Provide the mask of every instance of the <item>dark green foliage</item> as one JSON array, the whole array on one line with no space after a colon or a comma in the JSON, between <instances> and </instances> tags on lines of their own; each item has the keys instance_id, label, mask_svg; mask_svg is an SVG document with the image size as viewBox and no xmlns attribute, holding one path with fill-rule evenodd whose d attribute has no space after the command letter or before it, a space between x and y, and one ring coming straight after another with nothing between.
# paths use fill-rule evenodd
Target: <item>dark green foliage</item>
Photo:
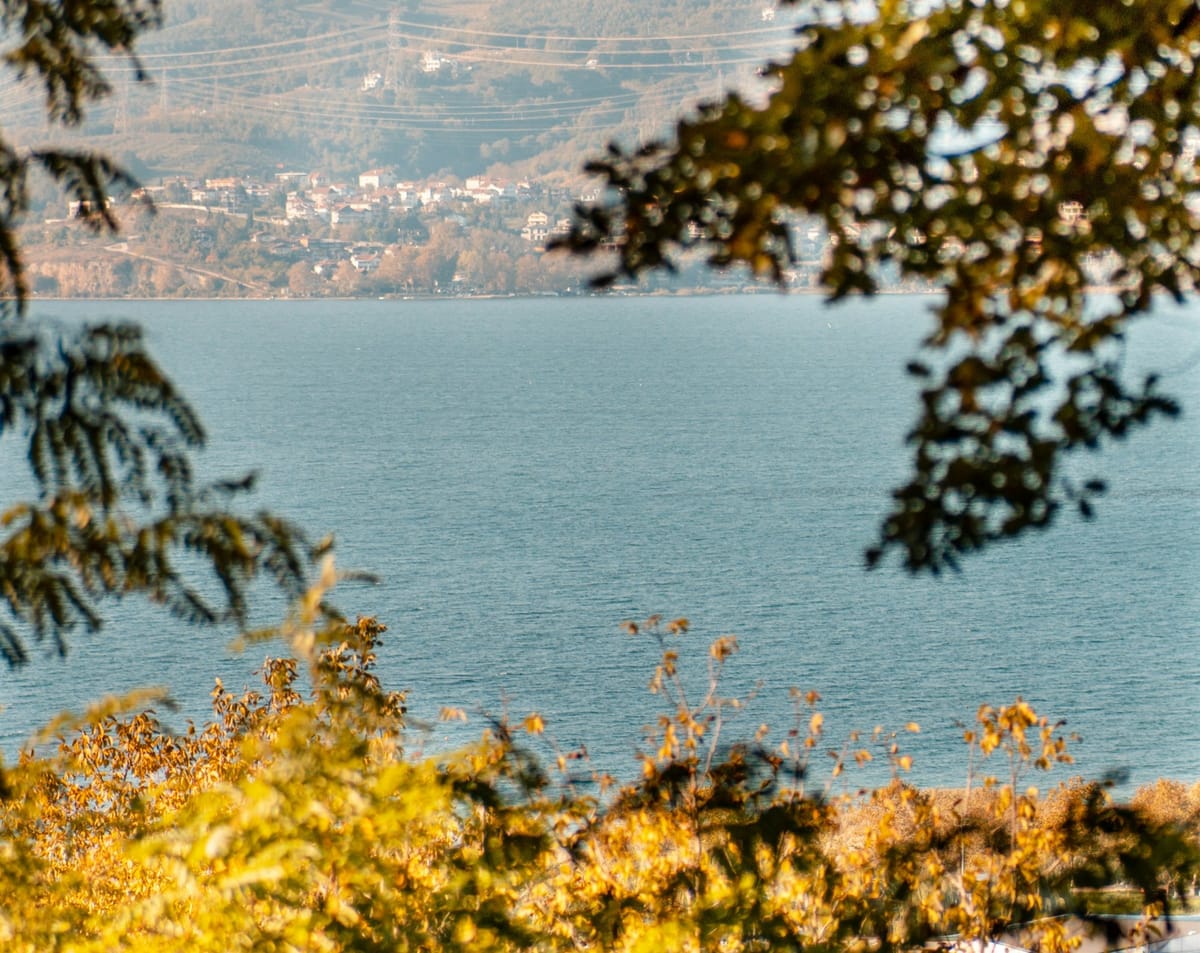
<instances>
[{"instance_id":1,"label":"dark green foliage","mask_svg":"<svg viewBox=\"0 0 1200 953\"><path fill-rule=\"evenodd\" d=\"M918 419L908 438L914 449L914 476L898 490L869 564L898 549L908 569L938 571L991 542L1049 525L1066 504L1090 516L1100 482L1074 486L1062 475L1063 456L1079 448L1092 449L1178 407L1149 381L1131 385L1120 376L1121 340L1130 320L1149 311L1156 293L1179 298L1195 284L1200 264L1193 238L1199 221L1189 200L1199 179L1192 156L1200 96L1195 66L1200 30L1194 4L1177 0L1097 5L1029 0L1007 2L932 4L882 2L874 19L842 21L837 4L801 5L814 15L789 58L766 69L773 92L759 105L733 95L678 123L674 142L628 151L616 146L588 167L610 187L611 205L580 209L568 246L580 251L616 248L616 267L604 281L672 266L681 249L700 248L714 266L742 264L779 281L793 260L789 229L798 217L819 220L834 241L821 275L832 299L877 291L884 268L943 290L928 345L936 358L909 368L926 380ZM1098 306L1087 306L1089 283L1098 279L1118 289Z\"/></svg>"},{"instance_id":2,"label":"dark green foliage","mask_svg":"<svg viewBox=\"0 0 1200 953\"><path fill-rule=\"evenodd\" d=\"M0 588L10 619L0 623L0 651L11 664L26 660L25 634L52 639L59 651L65 650L64 633L77 626L99 627L98 599L140 592L194 621L245 620L247 583L264 568L291 594L299 595L305 578L304 542L293 527L269 514L239 515L229 509L234 497L251 489L252 480L197 486L188 455L202 445L204 435L194 412L144 351L139 329L126 325L88 327L73 332L11 319L0 326L0 434L19 433L28 440L28 460L38 488L37 501L14 506L3 515L7 532L0 544ZM217 596L180 569L183 553L193 554L213 573Z\"/></svg>"},{"instance_id":3,"label":"dark green foliage","mask_svg":"<svg viewBox=\"0 0 1200 953\"><path fill-rule=\"evenodd\" d=\"M123 323L69 329L23 316L27 291L15 230L28 204L26 182L32 168L41 168L80 206L80 218L93 229L117 229L107 204L109 188L130 178L105 156L80 150L43 149L19 150L0 140L0 279L9 304L0 319L0 432L10 452L21 439L36 486L36 499L5 510L0 548L0 596L7 611L0 620L0 652L11 665L26 661L28 636L65 651L65 634L79 625L98 629L102 597L141 593L186 618L204 622L245 619L247 585L264 570L292 595L303 591L307 561L302 539L291 525L268 514L240 515L232 510L233 499L251 488L251 479L212 485L197 485L189 456L203 444L204 434L196 414L144 350L140 329ZM86 105L109 91L92 58L97 48L130 55L136 37L160 18L157 0L4 3L1 20L18 43L5 57L21 78L35 76L43 82L49 119L64 126L80 123ZM195 566L203 566L212 579L194 578Z\"/></svg>"}]
</instances>

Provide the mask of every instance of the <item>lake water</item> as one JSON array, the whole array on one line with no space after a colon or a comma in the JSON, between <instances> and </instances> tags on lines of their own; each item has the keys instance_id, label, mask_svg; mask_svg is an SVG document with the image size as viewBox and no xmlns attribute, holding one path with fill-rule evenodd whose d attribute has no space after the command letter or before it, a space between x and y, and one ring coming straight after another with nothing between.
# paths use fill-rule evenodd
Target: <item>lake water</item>
<instances>
[{"instance_id":1,"label":"lake water","mask_svg":"<svg viewBox=\"0 0 1200 953\"><path fill-rule=\"evenodd\" d=\"M1078 467L1111 482L1097 521L1085 525L1070 517L1048 534L996 548L950 578L909 578L895 566L867 574L862 557L907 460L901 439L915 412L915 391L901 370L927 326L929 298L890 297L827 308L815 298L761 297L560 299L484 301L134 303L41 305L39 311L64 317L125 316L145 324L155 353L198 407L211 433L202 469L213 476L260 471L259 501L297 519L315 535L336 531L340 566L377 572L380 586L346 585L334 600L347 611L377 615L390 627L379 668L387 685L408 690L413 715L430 721L443 704L522 716L537 709L563 747L584 743L599 766L629 776L636 744L662 707L645 689L659 652L653 643L621 634L620 622L658 613L692 620L684 651L700 672L710 638L735 632L742 648L726 671L729 693L757 691L739 731L790 724L789 686L820 691L831 743L853 730L920 722L923 733L906 740L920 784L959 784L965 763L960 727L982 702L1007 702L1019 694L1081 735L1075 771L1090 776L1126 767L1133 782L1200 775L1200 433L1194 414L1162 423ZM249 684L264 649L237 657L224 650L233 633L196 630L135 604L121 609L99 637L77 636L67 660L39 657L24 670L0 673L0 746L8 753L53 713L105 692L167 683L182 706L170 723L204 717L214 674L233 687ZM1169 309L1132 336L1128 366L1162 370L1164 389L1200 409L1200 323L1195 312ZM478 719L467 728L433 723L428 745L450 746L481 730Z\"/></svg>"}]
</instances>

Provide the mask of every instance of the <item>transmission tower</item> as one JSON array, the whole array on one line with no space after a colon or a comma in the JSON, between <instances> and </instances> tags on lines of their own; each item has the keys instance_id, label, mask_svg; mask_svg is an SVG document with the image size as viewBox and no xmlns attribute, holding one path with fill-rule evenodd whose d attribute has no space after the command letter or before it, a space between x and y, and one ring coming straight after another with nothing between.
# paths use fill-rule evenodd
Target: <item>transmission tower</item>
<instances>
[{"instance_id":1,"label":"transmission tower","mask_svg":"<svg viewBox=\"0 0 1200 953\"><path fill-rule=\"evenodd\" d=\"M113 130L116 135L123 135L128 131L129 119L129 79L124 79L120 82L116 97L116 111L113 124Z\"/></svg>"},{"instance_id":2,"label":"transmission tower","mask_svg":"<svg viewBox=\"0 0 1200 953\"><path fill-rule=\"evenodd\" d=\"M401 79L401 52L404 45L404 41L401 30L401 12L399 6L394 6L389 14L388 29L388 51L383 83L384 88L393 90L399 88Z\"/></svg>"}]
</instances>

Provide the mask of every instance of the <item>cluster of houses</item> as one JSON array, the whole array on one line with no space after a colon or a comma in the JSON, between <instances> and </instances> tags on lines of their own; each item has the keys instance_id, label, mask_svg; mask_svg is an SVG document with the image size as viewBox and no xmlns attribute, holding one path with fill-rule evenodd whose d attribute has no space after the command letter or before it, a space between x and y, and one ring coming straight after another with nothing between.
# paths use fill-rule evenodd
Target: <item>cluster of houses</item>
<instances>
[{"instance_id":1,"label":"cluster of houses","mask_svg":"<svg viewBox=\"0 0 1200 953\"><path fill-rule=\"evenodd\" d=\"M252 239L268 257L285 262L306 261L312 263L312 272L324 278L332 278L341 263L347 261L359 274L370 274L377 270L381 262L385 247L382 243L355 242L305 237L296 239L274 236L264 233L257 233Z\"/></svg>"},{"instance_id":2,"label":"cluster of houses","mask_svg":"<svg viewBox=\"0 0 1200 953\"><path fill-rule=\"evenodd\" d=\"M260 232L253 237L270 257L285 261L310 260L316 273L329 278L343 261L363 275L378 269L386 243L418 244L421 228L404 221L409 211L447 206L447 215L457 214L450 206L464 203L512 207L511 221L529 207L522 226L511 226L533 250L542 250L553 237L566 233L570 223L537 208L538 204L554 207L573 200L596 201L597 194L570 194L527 181L511 182L478 175L459 183L403 181L389 168L372 168L358 174L356 182L338 181L321 172L276 172L273 182L246 177L219 177L197 182L178 180L147 190L157 202L169 204L168 196L189 198L191 207L240 213L254 212L256 220L283 226L299 225L290 232L312 235L336 226L386 226L388 242L366 243L313 238L289 238ZM822 226L810 222L793 230L793 250L799 260L792 282L801 285L816 281L832 240ZM1088 228L1086 210L1078 203L1064 203L1058 212L1064 224L1075 229ZM1107 261L1088 262L1089 280L1102 285L1112 266ZM72 215L81 215L81 208L72 208Z\"/></svg>"},{"instance_id":3,"label":"cluster of houses","mask_svg":"<svg viewBox=\"0 0 1200 953\"><path fill-rule=\"evenodd\" d=\"M411 210L458 202L470 202L478 205L528 203L542 200L553 203L574 199L593 200L595 195L573 195L524 182L510 182L477 176L466 179L461 185L441 181L419 182L399 180L392 170L380 168L360 172L355 183L333 180L325 173L289 172L277 173L271 183L247 177L208 178L200 182L169 180L160 187L143 190L161 204L169 186L184 189L192 206L238 213L270 208L282 190L286 196L281 224L297 222L331 226L375 223ZM567 219L552 220L545 212L535 211L529 214L519 234L533 246L543 246L549 237L567 228ZM77 216L80 209L72 208L68 212Z\"/></svg>"},{"instance_id":4,"label":"cluster of houses","mask_svg":"<svg viewBox=\"0 0 1200 953\"><path fill-rule=\"evenodd\" d=\"M317 235L334 226L386 225L390 242L412 244L420 241L421 225L406 217L408 212L446 206L447 216L456 214L451 204L495 205L511 208L510 222L530 207L534 208L514 230L535 250L542 250L551 238L568 230L569 220L554 217L536 208L540 204L560 207L566 201L593 200L598 196L553 189L527 181L513 182L480 176L471 177L460 183L403 181L389 168L374 168L361 172L355 181L336 180L321 172L279 172L266 181L252 177L218 177L195 181L184 178L170 179L142 191L160 206L253 215L260 225L292 226L291 234ZM360 273L368 274L379 268L384 242L367 243L315 237L296 238L259 230L252 239L270 257L283 261L311 260L315 273L329 277L346 260ZM193 246L201 246L211 227L196 224ZM68 215L80 216L81 208L71 208Z\"/></svg>"},{"instance_id":5,"label":"cluster of houses","mask_svg":"<svg viewBox=\"0 0 1200 953\"><path fill-rule=\"evenodd\" d=\"M538 194L528 182L512 183L477 177L470 178L461 186L438 181L421 183L399 180L390 169L372 169L359 174L357 184L331 181L321 173L282 173L276 176L287 189L285 216L288 221L319 222L332 225L373 221L389 214L456 201L468 201L480 204L508 202L534 198Z\"/></svg>"}]
</instances>

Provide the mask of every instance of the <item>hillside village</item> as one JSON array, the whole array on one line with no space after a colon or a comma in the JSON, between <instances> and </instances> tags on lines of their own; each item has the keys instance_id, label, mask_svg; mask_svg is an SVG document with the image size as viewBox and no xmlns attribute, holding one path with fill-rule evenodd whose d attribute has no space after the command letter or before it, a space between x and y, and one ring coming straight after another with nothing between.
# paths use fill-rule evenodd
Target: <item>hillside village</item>
<instances>
[{"instance_id":1,"label":"hillside village","mask_svg":"<svg viewBox=\"0 0 1200 953\"><path fill-rule=\"evenodd\" d=\"M117 198L112 210L122 224L120 235L93 234L73 220L87 215L34 185L33 213L22 237L31 289L37 296L275 296L574 293L585 289L593 264L544 251L579 202L597 198L579 169L614 141L627 146L668 135L671 119L738 88L752 101L766 92L762 63L791 48L798 11L761 0L673 0L665 5L577 0L513 0L505 5L436 0L402 4L336 0L297 4L273 0L180 0L164 8L164 22L139 40L139 68L118 57L99 64L112 86L65 141L109 155L143 184L139 191ZM5 125L31 144L42 135L37 88L10 90ZM799 264L790 278L799 287L814 282L827 239L806 225L796 232ZM687 263L673 286L718 289L756 286L744 272L712 273ZM672 280L653 278L639 288L671 288Z\"/></svg>"},{"instance_id":2,"label":"hillside village","mask_svg":"<svg viewBox=\"0 0 1200 953\"><path fill-rule=\"evenodd\" d=\"M586 293L598 263L547 249L553 238L566 233L574 206L598 201L602 196L584 180L572 188L479 175L460 180L437 178L421 181L400 179L394 169L377 166L345 179L320 172L283 171L266 176L168 177L135 190L110 207L123 226L119 235L95 234L83 226L87 211L74 202L62 210L47 206L42 223L27 229L27 267L35 297L278 297L569 294ZM623 291L740 291L771 287L743 270L711 271L698 254L684 257L678 275L653 276ZM790 289L815 289L834 241L819 223L796 221L791 232L796 261L784 280ZM1059 211L1064 228L1088 228L1082 208L1065 204ZM1114 263L1092 261L1093 282L1104 285ZM887 290L927 291L919 282L886 281Z\"/></svg>"},{"instance_id":3,"label":"hillside village","mask_svg":"<svg viewBox=\"0 0 1200 953\"><path fill-rule=\"evenodd\" d=\"M662 134L664 119L737 85L756 86L762 60L791 43L790 19L762 0L684 0L668 5L522 0L487 7L446 0L400 5L344 0L307 4L180 1L141 46L144 75L117 61L103 64L114 78L112 93L94 105L77 133L81 143L111 155L143 184L111 207L123 227L116 237L78 227L87 210L63 207L53 195L34 196L34 214L22 237L31 290L42 297L326 296L559 294L585 291L592 264L544 250L579 203L597 198L578 169L614 139L631 143ZM747 274L711 274L696 264L676 279L676 287L743 288L753 285ZM37 137L41 110L21 103L9 108L6 122ZM820 261L823 236L805 229L798 255L807 262ZM812 282L817 269L802 263L792 277L800 286ZM671 281L655 277L640 288L669 288Z\"/></svg>"},{"instance_id":4,"label":"hillside village","mask_svg":"<svg viewBox=\"0 0 1200 953\"><path fill-rule=\"evenodd\" d=\"M46 297L329 296L563 294L586 292L593 264L545 250L548 242L568 229L573 206L599 200L599 194L584 183L573 188L479 176L458 180L401 180L391 168L370 168L347 181L321 172L278 172L268 176L168 177L137 189L111 207L123 227L117 236L93 235L81 226L87 210L72 202L62 213L48 206L41 225L30 229L28 266L35 295ZM820 229L798 231L799 264L788 280L801 288L814 283L828 240ZM753 286L751 275L710 273L696 264L674 283L716 290ZM660 278L640 290L666 290L672 283Z\"/></svg>"}]
</instances>

